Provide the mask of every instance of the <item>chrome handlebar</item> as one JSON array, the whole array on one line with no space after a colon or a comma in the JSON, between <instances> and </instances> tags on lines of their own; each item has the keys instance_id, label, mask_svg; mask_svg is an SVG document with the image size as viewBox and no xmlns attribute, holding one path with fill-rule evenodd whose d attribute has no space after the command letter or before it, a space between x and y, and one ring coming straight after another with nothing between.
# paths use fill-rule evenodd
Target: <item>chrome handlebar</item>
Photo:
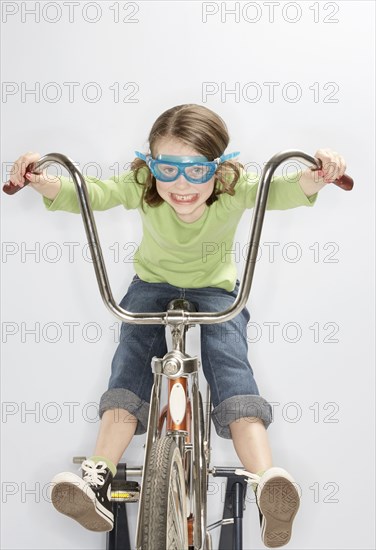
<instances>
[{"instance_id":1,"label":"chrome handlebar","mask_svg":"<svg viewBox=\"0 0 376 550\"><path fill-rule=\"evenodd\" d=\"M256 263L260 239L266 207L270 183L276 168L288 159L294 159L307 162L313 170L321 169L321 161L301 151L295 150L287 150L274 155L266 164L263 170L259 181L251 225L249 241L249 247L237 297L229 308L221 312L189 312L185 310L175 310L167 312L147 313L133 313L125 310L116 303L113 297L109 281L95 222L88 195L86 183L82 175L71 159L63 154L55 153L47 154L34 164L33 171L37 172L51 163L57 163L64 167L70 174L75 185L82 217L100 292L105 305L116 318L124 322L138 324L207 324L220 323L230 320L240 313L248 301Z\"/></svg>"}]
</instances>

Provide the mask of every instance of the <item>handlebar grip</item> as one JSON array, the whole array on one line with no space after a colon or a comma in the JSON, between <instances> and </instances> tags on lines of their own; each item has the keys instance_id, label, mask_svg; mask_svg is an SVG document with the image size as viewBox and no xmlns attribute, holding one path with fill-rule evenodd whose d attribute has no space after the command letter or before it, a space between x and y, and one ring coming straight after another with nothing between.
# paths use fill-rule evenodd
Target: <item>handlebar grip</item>
<instances>
[{"instance_id":1,"label":"handlebar grip","mask_svg":"<svg viewBox=\"0 0 376 550\"><path fill-rule=\"evenodd\" d=\"M354 182L352 178L346 174L345 173L342 177L334 181L333 183L342 189L348 191L353 189Z\"/></svg>"},{"instance_id":2,"label":"handlebar grip","mask_svg":"<svg viewBox=\"0 0 376 550\"><path fill-rule=\"evenodd\" d=\"M9 182L3 185L3 190L6 194L11 195L12 195L23 189L25 187L30 183L29 181L25 179L24 182L24 186L22 187L17 186L19 185L14 185L13 183L9 181ZM28 172L33 172L33 170L35 163L31 163L27 166L25 174ZM39 174L40 173L34 172L35 174Z\"/></svg>"},{"instance_id":3,"label":"handlebar grip","mask_svg":"<svg viewBox=\"0 0 376 550\"><path fill-rule=\"evenodd\" d=\"M342 189L348 191L353 189L354 182L352 178L346 174L345 173L342 177L337 179L332 182L332 183L336 185ZM311 168L312 171L318 171L322 169L322 163L320 159L316 159L318 166L315 168Z\"/></svg>"},{"instance_id":4,"label":"handlebar grip","mask_svg":"<svg viewBox=\"0 0 376 550\"><path fill-rule=\"evenodd\" d=\"M6 194L11 195L12 195L23 189L29 182L25 180L23 188L18 186L13 184L14 183L8 182L8 183L3 185L3 190Z\"/></svg>"}]
</instances>

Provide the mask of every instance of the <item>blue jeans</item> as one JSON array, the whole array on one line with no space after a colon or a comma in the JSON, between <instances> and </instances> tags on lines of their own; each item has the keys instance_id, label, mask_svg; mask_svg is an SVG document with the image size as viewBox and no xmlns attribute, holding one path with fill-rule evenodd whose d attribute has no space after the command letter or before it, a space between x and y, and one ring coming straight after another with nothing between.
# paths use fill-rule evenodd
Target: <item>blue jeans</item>
<instances>
[{"instance_id":1,"label":"blue jeans","mask_svg":"<svg viewBox=\"0 0 376 550\"><path fill-rule=\"evenodd\" d=\"M267 428L272 420L272 411L268 402L260 396L248 359L247 326L250 318L249 311L245 308L233 319L224 323L208 325L200 325L201 333L201 359L204 375L210 387L213 405L212 419L218 435L231 440L230 423L244 417L260 417ZM122 323L119 345L114 355L108 389L101 397L100 406L100 417L106 410L118 408L125 409L138 419L136 434L146 433L150 398L153 381L151 361L154 356L161 358L167 351L164 325L141 325ZM120 304L122 308L132 312L153 312L166 311L168 302L176 298L184 298L193 303L199 311L224 311L235 301L239 287L239 280L232 292L213 287L197 288L179 288L166 283L150 283L143 281L136 274Z\"/></svg>"}]
</instances>

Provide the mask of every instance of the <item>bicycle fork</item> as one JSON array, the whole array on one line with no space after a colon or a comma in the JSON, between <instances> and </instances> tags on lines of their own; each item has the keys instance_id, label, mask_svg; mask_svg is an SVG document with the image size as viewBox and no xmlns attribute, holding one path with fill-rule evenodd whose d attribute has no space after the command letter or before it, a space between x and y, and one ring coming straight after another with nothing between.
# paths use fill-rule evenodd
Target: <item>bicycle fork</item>
<instances>
[{"instance_id":1,"label":"bicycle fork","mask_svg":"<svg viewBox=\"0 0 376 550\"><path fill-rule=\"evenodd\" d=\"M205 550L206 524L207 472L207 462L204 450L204 439L205 435L200 406L200 398L198 380L199 359L185 355L185 338L188 325L170 325L172 335L173 349L162 358L153 358L152 365L154 380L151 396L145 450L143 472L143 480L147 475L147 469L153 444L159 436L161 412L161 392L163 376L168 377L168 397L166 425L166 435L174 439L181 453L185 466L187 490L190 494L190 486L192 481L195 509L193 531L193 538L190 542L195 550ZM143 483L141 483L141 490L137 520L136 535L136 550L142 550L142 522L144 506ZM188 401L188 377L191 381L191 402ZM190 463L193 463L192 473L190 469ZM192 461L189 460L192 455Z\"/></svg>"}]
</instances>

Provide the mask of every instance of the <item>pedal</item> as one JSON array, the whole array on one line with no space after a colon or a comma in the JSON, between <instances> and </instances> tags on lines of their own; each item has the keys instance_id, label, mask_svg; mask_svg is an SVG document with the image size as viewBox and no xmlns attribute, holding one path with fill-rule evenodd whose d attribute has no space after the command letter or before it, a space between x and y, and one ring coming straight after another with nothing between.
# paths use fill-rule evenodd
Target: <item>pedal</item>
<instances>
[{"instance_id":1,"label":"pedal","mask_svg":"<svg viewBox=\"0 0 376 550\"><path fill-rule=\"evenodd\" d=\"M127 481L123 480L118 482L114 480L111 487L111 501L122 502L138 502L140 495L140 486L138 482L131 481Z\"/></svg>"}]
</instances>

